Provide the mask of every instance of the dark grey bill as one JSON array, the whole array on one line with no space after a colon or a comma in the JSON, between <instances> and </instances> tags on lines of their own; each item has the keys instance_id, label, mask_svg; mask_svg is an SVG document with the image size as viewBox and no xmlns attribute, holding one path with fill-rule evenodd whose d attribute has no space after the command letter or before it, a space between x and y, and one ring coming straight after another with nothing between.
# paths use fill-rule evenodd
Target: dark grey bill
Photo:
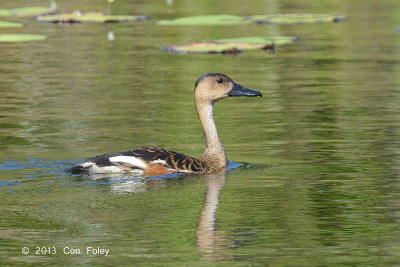
<instances>
[{"instance_id":1,"label":"dark grey bill","mask_svg":"<svg viewBox=\"0 0 400 267\"><path fill-rule=\"evenodd\" d=\"M232 89L228 94L228 96L244 96L251 97L258 96L262 97L262 93L258 91L253 90L245 88L240 85L236 83L234 83L234 85Z\"/></svg>"}]
</instances>

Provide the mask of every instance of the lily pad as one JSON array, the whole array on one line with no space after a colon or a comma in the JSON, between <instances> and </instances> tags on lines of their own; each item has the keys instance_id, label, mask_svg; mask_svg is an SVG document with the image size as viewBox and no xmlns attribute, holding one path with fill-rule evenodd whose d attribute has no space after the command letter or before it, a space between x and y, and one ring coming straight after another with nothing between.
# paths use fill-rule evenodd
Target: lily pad
<instances>
[{"instance_id":1,"label":"lily pad","mask_svg":"<svg viewBox=\"0 0 400 267\"><path fill-rule=\"evenodd\" d=\"M0 34L0 42L20 42L35 41L44 40L48 37L44 35L26 34Z\"/></svg>"},{"instance_id":2,"label":"lily pad","mask_svg":"<svg viewBox=\"0 0 400 267\"><path fill-rule=\"evenodd\" d=\"M2 9L0 9L0 16L15 16L19 17L28 16L36 16L45 14L49 14L55 11L55 7L26 7L22 8Z\"/></svg>"},{"instance_id":3,"label":"lily pad","mask_svg":"<svg viewBox=\"0 0 400 267\"><path fill-rule=\"evenodd\" d=\"M162 50L170 53L187 54L199 53L220 54L238 54L246 50L254 50L258 49L267 50L274 53L275 45L281 45L291 43L300 39L298 37L286 36L263 37L257 36L251 36L249 37L245 37L224 39L220 39L208 41L202 41L194 43L183 45L174 45L166 47L161 47Z\"/></svg>"},{"instance_id":4,"label":"lily pad","mask_svg":"<svg viewBox=\"0 0 400 267\"><path fill-rule=\"evenodd\" d=\"M252 21L244 19L243 17L231 15L209 15L205 16L201 16L185 17L175 19L158 21L157 24L162 25L232 25L245 24L252 23Z\"/></svg>"},{"instance_id":5,"label":"lily pad","mask_svg":"<svg viewBox=\"0 0 400 267\"><path fill-rule=\"evenodd\" d=\"M198 42L196 43L192 43L184 45L174 45L166 47L161 47L162 50L170 53L187 54L203 54L207 53L212 54L238 54L247 48L248 49L258 49L260 45L256 44L242 44L239 50L239 45L230 43L203 42Z\"/></svg>"},{"instance_id":6,"label":"lily pad","mask_svg":"<svg viewBox=\"0 0 400 267\"><path fill-rule=\"evenodd\" d=\"M263 24L280 23L284 24L293 23L310 23L333 22L338 22L348 17L343 15L317 14L279 14L277 15L256 15L244 17L237 16L231 15L213 15L201 16L185 17L168 20L162 20L157 22L157 24L162 25L244 25L252 23Z\"/></svg>"},{"instance_id":7,"label":"lily pad","mask_svg":"<svg viewBox=\"0 0 400 267\"><path fill-rule=\"evenodd\" d=\"M0 28L11 27L22 27L23 25L22 23L10 22L4 21L0 21Z\"/></svg>"},{"instance_id":8,"label":"lily pad","mask_svg":"<svg viewBox=\"0 0 400 267\"><path fill-rule=\"evenodd\" d=\"M275 15L257 15L246 17L258 24L295 24L312 23L335 22L339 22L348 17L344 15L319 14L318 14L279 14Z\"/></svg>"},{"instance_id":9,"label":"lily pad","mask_svg":"<svg viewBox=\"0 0 400 267\"><path fill-rule=\"evenodd\" d=\"M300 40L300 38L299 37L287 36L281 36L265 37L255 36L252 36L248 37L244 37L234 38L222 39L214 40L214 42L221 43L243 43L264 44L271 44L280 45L292 43L292 42Z\"/></svg>"},{"instance_id":10,"label":"lily pad","mask_svg":"<svg viewBox=\"0 0 400 267\"><path fill-rule=\"evenodd\" d=\"M128 16L110 15L106 15L102 13L96 12L85 13L77 12L72 13L68 13L52 15L39 16L35 19L40 22L59 23L63 24L63 23L67 24L72 23L99 23L122 22L131 22L138 21L147 20L151 18L150 16L134 16L126 15Z\"/></svg>"}]
</instances>

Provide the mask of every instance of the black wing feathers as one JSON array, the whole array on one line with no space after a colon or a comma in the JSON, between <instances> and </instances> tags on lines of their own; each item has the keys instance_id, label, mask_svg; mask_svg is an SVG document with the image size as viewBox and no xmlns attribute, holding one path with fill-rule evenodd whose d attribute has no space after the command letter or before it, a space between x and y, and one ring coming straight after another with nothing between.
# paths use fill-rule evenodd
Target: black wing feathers
<instances>
[{"instance_id":1,"label":"black wing feathers","mask_svg":"<svg viewBox=\"0 0 400 267\"><path fill-rule=\"evenodd\" d=\"M87 159L85 162L93 162L99 167L112 166L116 166L116 164L111 163L109 159L116 156L131 156L139 158L146 162L150 163L157 160L165 161L164 165L169 168L178 170L185 170L185 171L198 173L199 172L207 172L208 170L207 166L202 162L197 159L183 154L168 150L155 147L144 147L129 151L106 154L95 156ZM78 172L83 170L85 168L79 165L69 169L72 171Z\"/></svg>"}]
</instances>

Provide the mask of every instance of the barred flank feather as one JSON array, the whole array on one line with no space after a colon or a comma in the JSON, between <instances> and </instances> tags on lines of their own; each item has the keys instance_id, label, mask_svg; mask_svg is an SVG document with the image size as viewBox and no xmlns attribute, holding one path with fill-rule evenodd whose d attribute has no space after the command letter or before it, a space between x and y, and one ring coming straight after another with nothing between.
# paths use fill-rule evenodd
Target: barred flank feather
<instances>
[{"instance_id":1,"label":"barred flank feather","mask_svg":"<svg viewBox=\"0 0 400 267\"><path fill-rule=\"evenodd\" d=\"M134 156L139 158L147 162L157 162L164 161L163 165L169 168L178 170L179 171L186 171L192 173L204 173L208 172L208 168L199 160L193 157L187 156L187 155L164 149L155 147L145 147L143 148L139 148L131 151Z\"/></svg>"}]
</instances>

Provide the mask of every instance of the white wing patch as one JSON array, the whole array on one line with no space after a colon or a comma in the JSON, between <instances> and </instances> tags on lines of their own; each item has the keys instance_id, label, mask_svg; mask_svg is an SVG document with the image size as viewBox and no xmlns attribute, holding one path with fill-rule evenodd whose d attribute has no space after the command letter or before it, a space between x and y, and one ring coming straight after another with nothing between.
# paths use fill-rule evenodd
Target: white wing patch
<instances>
[{"instance_id":1,"label":"white wing patch","mask_svg":"<svg viewBox=\"0 0 400 267\"><path fill-rule=\"evenodd\" d=\"M166 161L164 160L158 159L151 162L153 164L159 164L166 165Z\"/></svg>"},{"instance_id":2,"label":"white wing patch","mask_svg":"<svg viewBox=\"0 0 400 267\"><path fill-rule=\"evenodd\" d=\"M95 164L89 167L89 173L96 174L113 173L121 173L122 169L116 166L106 166L100 167Z\"/></svg>"},{"instance_id":3,"label":"white wing patch","mask_svg":"<svg viewBox=\"0 0 400 267\"><path fill-rule=\"evenodd\" d=\"M93 166L96 164L93 162L85 162L79 165L83 166L81 167L88 168Z\"/></svg>"},{"instance_id":4,"label":"white wing patch","mask_svg":"<svg viewBox=\"0 0 400 267\"><path fill-rule=\"evenodd\" d=\"M147 165L144 161L136 157L132 156L113 156L115 157L110 157L109 160L111 163L118 164L116 163L128 164L134 167L136 167L142 169L146 169Z\"/></svg>"}]
</instances>

